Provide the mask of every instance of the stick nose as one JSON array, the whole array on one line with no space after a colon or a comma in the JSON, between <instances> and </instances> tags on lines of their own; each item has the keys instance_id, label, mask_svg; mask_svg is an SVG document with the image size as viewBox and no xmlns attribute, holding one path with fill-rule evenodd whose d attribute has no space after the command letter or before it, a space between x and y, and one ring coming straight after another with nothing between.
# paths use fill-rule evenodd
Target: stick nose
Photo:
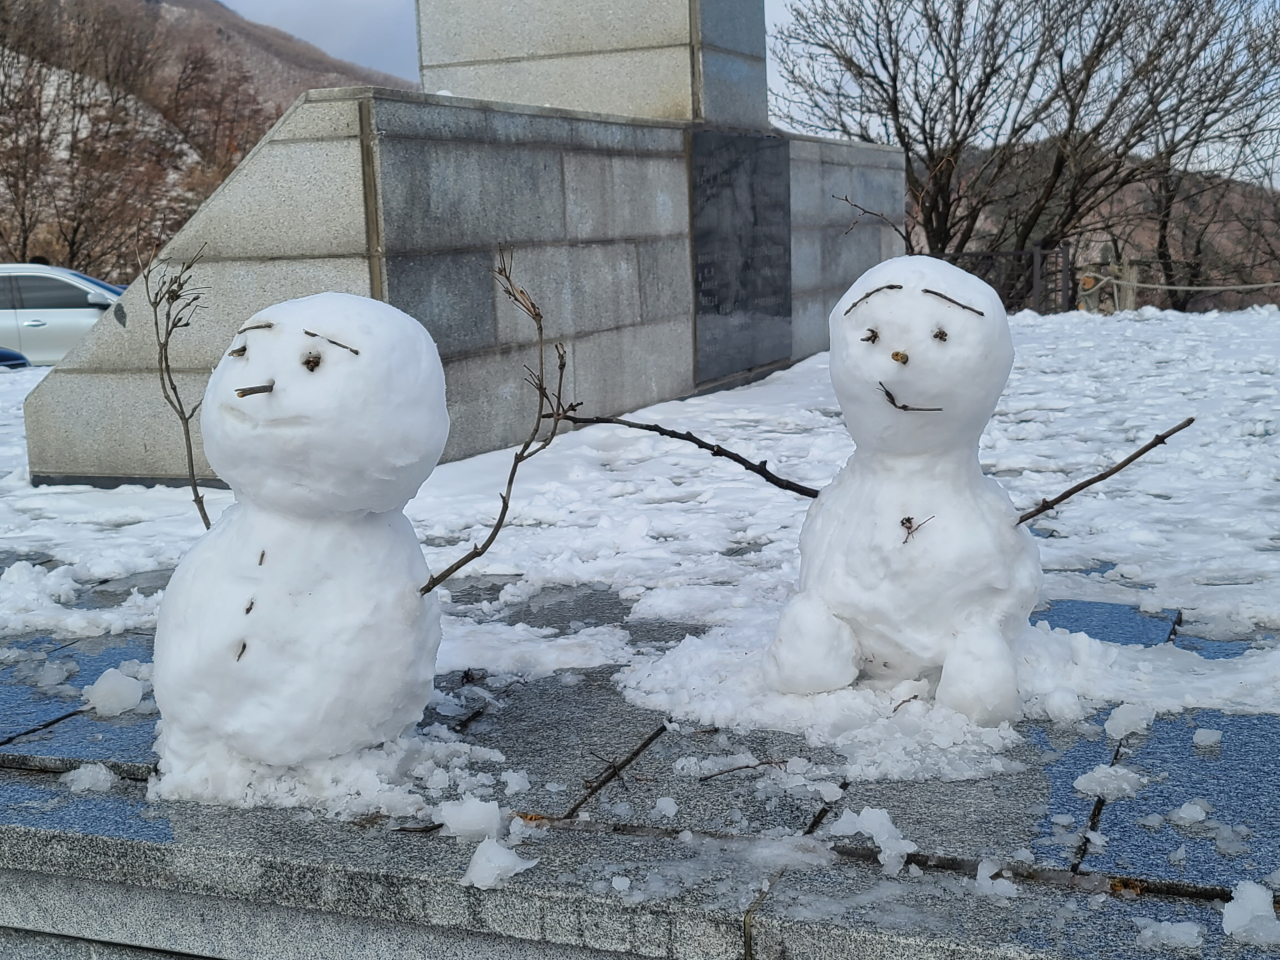
<instances>
[{"instance_id":1,"label":"stick nose","mask_svg":"<svg viewBox=\"0 0 1280 960\"><path fill-rule=\"evenodd\" d=\"M894 351L891 356L893 360L905 365L908 363L908 356L905 352L899 351Z\"/></svg>"}]
</instances>

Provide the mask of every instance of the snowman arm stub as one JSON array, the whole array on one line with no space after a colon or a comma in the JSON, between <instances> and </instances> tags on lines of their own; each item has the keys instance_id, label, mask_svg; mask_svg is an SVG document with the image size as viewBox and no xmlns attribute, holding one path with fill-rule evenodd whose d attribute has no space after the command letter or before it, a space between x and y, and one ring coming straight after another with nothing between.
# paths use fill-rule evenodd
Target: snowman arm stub
<instances>
[{"instance_id":1,"label":"snowman arm stub","mask_svg":"<svg viewBox=\"0 0 1280 960\"><path fill-rule=\"evenodd\" d=\"M1052 509L1072 496L1097 483L1114 475L1156 447L1165 443L1170 437L1191 425L1195 421L1195 417L1189 417L1174 427L1158 435L1140 449L1110 468L1068 489L1051 500L1042 499L1037 507L1021 515L1018 520L1017 525L1026 522Z\"/></svg>"},{"instance_id":2,"label":"snowman arm stub","mask_svg":"<svg viewBox=\"0 0 1280 960\"><path fill-rule=\"evenodd\" d=\"M509 511L515 479L521 464L547 448L556 436L561 423L572 420L570 416L581 404L564 402L564 384L567 365L567 355L563 344L555 344L557 359L557 379L554 391L548 390L545 377L545 343L543 317L537 304L525 290L514 283L511 273L512 256L499 248L499 266L492 271L509 300L533 321L537 334L537 369L526 366L526 381L537 393L537 408L529 435L513 456L504 492L500 494L500 509L493 525L485 539L439 573L430 577L418 592L425 596L466 566L483 556L492 545L504 524ZM539 440L545 418L551 420L550 431Z\"/></svg>"}]
</instances>

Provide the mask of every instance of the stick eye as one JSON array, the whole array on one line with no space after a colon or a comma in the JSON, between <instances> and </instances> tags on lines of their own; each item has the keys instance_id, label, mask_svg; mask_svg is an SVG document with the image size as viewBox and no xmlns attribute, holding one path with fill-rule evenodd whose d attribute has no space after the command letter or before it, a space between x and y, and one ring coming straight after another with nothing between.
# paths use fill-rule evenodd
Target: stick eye
<instances>
[{"instance_id":1,"label":"stick eye","mask_svg":"<svg viewBox=\"0 0 1280 960\"><path fill-rule=\"evenodd\" d=\"M940 328L933 334L933 338L942 342L946 342L948 338L946 331Z\"/></svg>"},{"instance_id":2,"label":"stick eye","mask_svg":"<svg viewBox=\"0 0 1280 960\"><path fill-rule=\"evenodd\" d=\"M308 371L313 372L318 368L322 361L322 357L320 353L313 351L306 354L302 359L302 364Z\"/></svg>"},{"instance_id":3,"label":"stick eye","mask_svg":"<svg viewBox=\"0 0 1280 960\"><path fill-rule=\"evenodd\" d=\"M868 334L860 340L873 344L879 341L879 333L873 328L868 328L867 333Z\"/></svg>"}]
</instances>

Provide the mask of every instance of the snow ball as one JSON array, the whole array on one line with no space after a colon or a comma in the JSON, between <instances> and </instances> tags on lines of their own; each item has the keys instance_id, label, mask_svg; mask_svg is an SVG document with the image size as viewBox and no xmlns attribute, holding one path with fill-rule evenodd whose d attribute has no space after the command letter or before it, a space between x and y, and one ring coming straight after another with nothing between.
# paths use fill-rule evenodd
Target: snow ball
<instances>
[{"instance_id":1,"label":"snow ball","mask_svg":"<svg viewBox=\"0 0 1280 960\"><path fill-rule=\"evenodd\" d=\"M678 809L678 805L672 797L660 797L655 803L651 816L668 818L674 817Z\"/></svg>"},{"instance_id":2,"label":"snow ball","mask_svg":"<svg viewBox=\"0 0 1280 960\"><path fill-rule=\"evenodd\" d=\"M1004 866L998 861L990 859L983 859L978 866L976 877L976 889L979 894L1001 898L1012 898L1018 896L1019 890L1015 883L1010 879L998 876Z\"/></svg>"},{"instance_id":3,"label":"snow ball","mask_svg":"<svg viewBox=\"0 0 1280 960\"><path fill-rule=\"evenodd\" d=\"M611 883L613 889L619 892L625 892L629 890L631 886L631 880L624 876L619 875L613 877Z\"/></svg>"},{"instance_id":4,"label":"snow ball","mask_svg":"<svg viewBox=\"0 0 1280 960\"><path fill-rule=\"evenodd\" d=\"M1091 771L1078 777L1073 783L1074 789L1087 796L1098 797L1110 801L1136 797L1138 790L1148 782L1147 778L1142 776L1122 765L1099 764Z\"/></svg>"},{"instance_id":5,"label":"snow ball","mask_svg":"<svg viewBox=\"0 0 1280 960\"><path fill-rule=\"evenodd\" d=\"M1211 808L1206 810L1203 801L1192 800L1185 803L1168 815L1168 820L1178 826L1186 826L1203 821Z\"/></svg>"},{"instance_id":6,"label":"snow ball","mask_svg":"<svg viewBox=\"0 0 1280 960\"><path fill-rule=\"evenodd\" d=\"M486 838L477 847L461 880L462 886L473 886L480 889L493 889L503 886L506 880L516 874L534 867L540 861L536 859L525 859L491 838Z\"/></svg>"},{"instance_id":7,"label":"snow ball","mask_svg":"<svg viewBox=\"0 0 1280 960\"><path fill-rule=\"evenodd\" d=\"M108 791L117 783L119 778L104 765L100 763L92 763L83 765L62 775L59 780L68 785L73 793L102 792Z\"/></svg>"},{"instance_id":8,"label":"snow ball","mask_svg":"<svg viewBox=\"0 0 1280 960\"><path fill-rule=\"evenodd\" d=\"M1154 709L1146 705L1124 703L1114 709L1104 725L1107 736L1118 740L1131 733L1141 733L1149 729L1155 717Z\"/></svg>"},{"instance_id":9,"label":"snow ball","mask_svg":"<svg viewBox=\"0 0 1280 960\"><path fill-rule=\"evenodd\" d=\"M117 716L138 706L143 695L143 685L137 678L127 676L118 669L109 667L98 679L95 683L84 688L83 695L99 716L106 717Z\"/></svg>"},{"instance_id":10,"label":"snow ball","mask_svg":"<svg viewBox=\"0 0 1280 960\"><path fill-rule=\"evenodd\" d=\"M1193 737L1194 746L1204 748L1216 746L1220 745L1223 735L1221 730L1217 730L1205 728L1195 730Z\"/></svg>"},{"instance_id":11,"label":"snow ball","mask_svg":"<svg viewBox=\"0 0 1280 960\"><path fill-rule=\"evenodd\" d=\"M688 844L692 843L694 838L692 832L686 829L680 832L677 838L680 842Z\"/></svg>"},{"instance_id":12,"label":"snow ball","mask_svg":"<svg viewBox=\"0 0 1280 960\"><path fill-rule=\"evenodd\" d=\"M530 789L530 783L526 771L520 770L518 771L505 771L500 774L501 778L506 785L504 793L508 796L524 792Z\"/></svg>"},{"instance_id":13,"label":"snow ball","mask_svg":"<svg viewBox=\"0 0 1280 960\"><path fill-rule=\"evenodd\" d=\"M1257 946L1280 946L1280 922L1276 918L1271 891L1261 885L1244 879L1234 887L1231 901L1224 905L1222 919L1224 932L1234 939Z\"/></svg>"},{"instance_id":14,"label":"snow ball","mask_svg":"<svg viewBox=\"0 0 1280 960\"><path fill-rule=\"evenodd\" d=\"M1142 950L1158 950L1169 947L1188 949L1199 949L1203 944L1204 926L1190 921L1182 922L1156 921L1150 918L1137 917L1133 920L1140 930L1135 944Z\"/></svg>"},{"instance_id":15,"label":"snow ball","mask_svg":"<svg viewBox=\"0 0 1280 960\"><path fill-rule=\"evenodd\" d=\"M443 835L467 839L494 838L500 833L502 820L498 803L494 801L483 801L468 793L460 800L443 802L438 807L436 813L437 822L443 823Z\"/></svg>"},{"instance_id":16,"label":"snow ball","mask_svg":"<svg viewBox=\"0 0 1280 960\"><path fill-rule=\"evenodd\" d=\"M1185 863L1187 859L1187 853L1185 844L1182 844L1168 855L1169 862L1173 865L1180 865Z\"/></svg>"},{"instance_id":17,"label":"snow ball","mask_svg":"<svg viewBox=\"0 0 1280 960\"><path fill-rule=\"evenodd\" d=\"M1082 720L1085 716L1085 709L1074 689L1064 686L1059 686L1049 693L1043 700L1043 706L1050 719L1055 722L1071 722Z\"/></svg>"}]
</instances>

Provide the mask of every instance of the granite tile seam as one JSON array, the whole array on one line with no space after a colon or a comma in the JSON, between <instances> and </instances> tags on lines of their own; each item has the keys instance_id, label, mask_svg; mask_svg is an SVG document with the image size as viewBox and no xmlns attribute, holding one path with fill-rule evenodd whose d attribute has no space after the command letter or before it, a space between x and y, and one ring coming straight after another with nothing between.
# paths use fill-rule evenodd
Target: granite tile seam
<instances>
[{"instance_id":1,"label":"granite tile seam","mask_svg":"<svg viewBox=\"0 0 1280 960\"><path fill-rule=\"evenodd\" d=\"M61 722L77 715L88 711L89 707L81 707L24 731L0 740L0 747L8 746L17 740L52 727ZM0 761L0 766L5 765ZM1 760L4 754L0 754Z\"/></svg>"},{"instance_id":2,"label":"granite tile seam","mask_svg":"<svg viewBox=\"0 0 1280 960\"><path fill-rule=\"evenodd\" d=\"M25 754L14 752L0 752L0 768L42 773L67 773L89 763L99 763L118 776L128 780L146 783L157 771L156 765L106 759L91 761L70 757ZM77 711L57 719L61 721L83 711ZM54 726L53 721L45 726Z\"/></svg>"}]
</instances>

